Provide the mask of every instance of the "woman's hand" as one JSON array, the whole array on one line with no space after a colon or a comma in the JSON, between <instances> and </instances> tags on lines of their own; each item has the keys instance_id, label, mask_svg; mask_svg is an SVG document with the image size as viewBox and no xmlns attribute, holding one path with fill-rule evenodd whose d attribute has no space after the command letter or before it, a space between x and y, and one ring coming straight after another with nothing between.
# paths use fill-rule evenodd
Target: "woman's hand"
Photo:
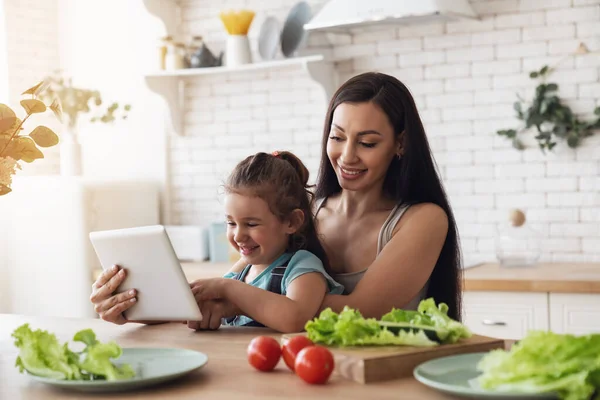
<instances>
[{"instance_id":1,"label":"woman's hand","mask_svg":"<svg viewBox=\"0 0 600 400\"><path fill-rule=\"evenodd\" d=\"M126 276L126 271L115 265L111 269L104 271L92 285L92 293L89 300L94 304L94 310L103 320L120 325L124 324L128 322L123 315L123 312L128 309L137 302L135 289L115 295L113 294L118 287L124 280Z\"/></svg>"},{"instance_id":2,"label":"woman's hand","mask_svg":"<svg viewBox=\"0 0 600 400\"><path fill-rule=\"evenodd\" d=\"M200 279L195 281L190 284L190 286L197 302L200 306L204 302L211 300L225 299L225 287L228 283L233 281L231 279L221 278L212 278L210 279Z\"/></svg>"},{"instance_id":3,"label":"woman's hand","mask_svg":"<svg viewBox=\"0 0 600 400\"><path fill-rule=\"evenodd\" d=\"M199 330L215 330L220 327L222 318L227 318L236 316L239 310L231 303L223 300L209 300L198 303L203 317L202 321L188 321L187 325L190 329Z\"/></svg>"}]
</instances>

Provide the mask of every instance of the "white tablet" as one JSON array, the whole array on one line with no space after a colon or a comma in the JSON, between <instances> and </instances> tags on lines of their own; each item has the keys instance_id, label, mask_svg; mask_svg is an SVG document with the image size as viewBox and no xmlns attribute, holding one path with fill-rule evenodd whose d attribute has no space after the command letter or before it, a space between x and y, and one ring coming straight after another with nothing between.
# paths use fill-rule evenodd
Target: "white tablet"
<instances>
[{"instance_id":1,"label":"white tablet","mask_svg":"<svg viewBox=\"0 0 600 400\"><path fill-rule=\"evenodd\" d=\"M125 280L117 290L118 293L134 288L138 291L137 303L124 313L125 318L129 320L171 321L202 321L202 315L164 227L160 225L122 229L91 232L89 236L104 271L116 264L127 270L127 276Z\"/></svg>"}]
</instances>

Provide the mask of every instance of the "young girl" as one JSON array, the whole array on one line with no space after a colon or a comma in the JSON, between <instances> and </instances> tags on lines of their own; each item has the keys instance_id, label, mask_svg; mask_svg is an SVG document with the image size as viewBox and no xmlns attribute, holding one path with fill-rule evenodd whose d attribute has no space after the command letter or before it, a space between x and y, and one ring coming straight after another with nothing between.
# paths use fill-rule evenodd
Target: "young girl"
<instances>
[{"instance_id":1,"label":"young girl","mask_svg":"<svg viewBox=\"0 0 600 400\"><path fill-rule=\"evenodd\" d=\"M317 236L311 211L312 195L307 189L308 171L301 161L290 152L258 153L240 162L230 176L225 186L225 209L228 241L240 253L241 259L231 271L222 278L199 280L191 284L198 303L217 299L229 301L241 314L226 320L227 324L241 326L265 326L281 332L295 332L302 331L306 322L316 316L326 294L341 294L344 288L332 279L326 271L327 258Z\"/></svg>"}]
</instances>

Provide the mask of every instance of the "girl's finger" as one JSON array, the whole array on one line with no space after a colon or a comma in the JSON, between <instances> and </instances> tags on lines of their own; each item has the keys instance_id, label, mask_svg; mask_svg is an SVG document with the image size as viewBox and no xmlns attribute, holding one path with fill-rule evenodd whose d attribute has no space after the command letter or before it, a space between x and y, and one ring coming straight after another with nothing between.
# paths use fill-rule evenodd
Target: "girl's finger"
<instances>
[{"instance_id":1,"label":"girl's finger","mask_svg":"<svg viewBox=\"0 0 600 400\"><path fill-rule=\"evenodd\" d=\"M207 305L205 302L201 308L202 315L203 317L201 322L200 320L200 328L206 330L210 328L211 310Z\"/></svg>"},{"instance_id":2,"label":"girl's finger","mask_svg":"<svg viewBox=\"0 0 600 400\"><path fill-rule=\"evenodd\" d=\"M221 314L216 312L211 314L209 324L209 329L214 330L218 330L221 325Z\"/></svg>"}]
</instances>

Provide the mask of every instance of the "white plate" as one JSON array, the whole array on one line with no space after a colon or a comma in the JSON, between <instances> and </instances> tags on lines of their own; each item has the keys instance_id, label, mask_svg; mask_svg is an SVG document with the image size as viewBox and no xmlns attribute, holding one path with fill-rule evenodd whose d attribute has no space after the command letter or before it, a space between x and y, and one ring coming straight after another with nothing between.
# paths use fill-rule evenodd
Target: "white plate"
<instances>
[{"instance_id":1,"label":"white plate","mask_svg":"<svg viewBox=\"0 0 600 400\"><path fill-rule=\"evenodd\" d=\"M258 50L260 55L263 60L271 60L275 58L277 52L280 39L280 25L278 21L275 17L270 16L266 18L261 27L258 40Z\"/></svg>"},{"instance_id":2,"label":"white plate","mask_svg":"<svg viewBox=\"0 0 600 400\"><path fill-rule=\"evenodd\" d=\"M34 380L59 388L83 392L110 392L123 391L144 388L179 378L204 366L209 358L203 353L186 349L172 348L124 348L121 357L113 362L117 365L128 364L137 372L135 378L109 381L103 380L90 381L76 380L60 380L29 375Z\"/></svg>"},{"instance_id":3,"label":"white plate","mask_svg":"<svg viewBox=\"0 0 600 400\"><path fill-rule=\"evenodd\" d=\"M442 357L427 361L417 366L414 370L413 374L416 379L423 384L439 391L462 397L478 399L505 399L518 400L537 399L559 399L554 393L531 394L508 392L501 392L483 389L477 386L476 379L481 373L477 369L477 365L481 359L486 353L481 352L479 353L471 353Z\"/></svg>"}]
</instances>

